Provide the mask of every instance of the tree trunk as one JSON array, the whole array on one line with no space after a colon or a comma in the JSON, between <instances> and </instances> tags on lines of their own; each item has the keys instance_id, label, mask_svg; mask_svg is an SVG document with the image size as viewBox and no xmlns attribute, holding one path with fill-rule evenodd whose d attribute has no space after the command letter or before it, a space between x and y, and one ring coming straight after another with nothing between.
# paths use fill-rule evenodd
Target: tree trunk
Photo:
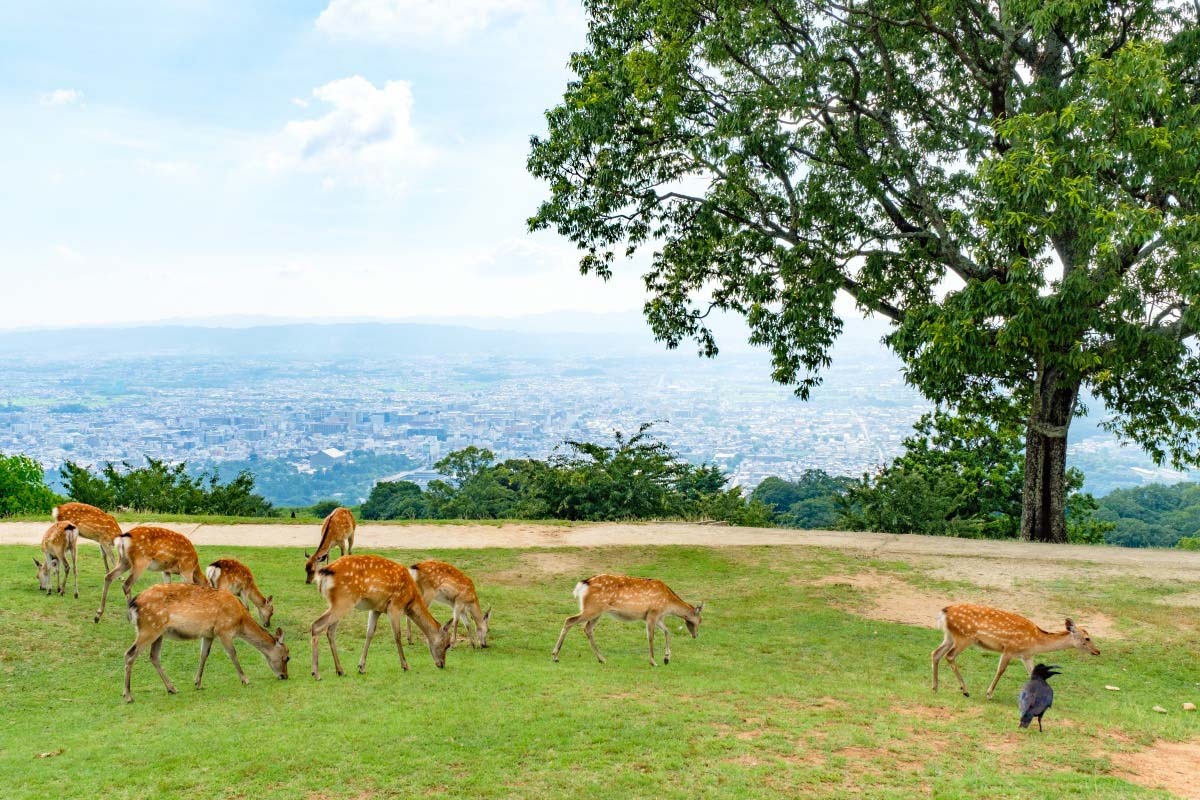
<instances>
[{"instance_id":1,"label":"tree trunk","mask_svg":"<svg viewBox=\"0 0 1200 800\"><path fill-rule=\"evenodd\" d=\"M1055 370L1043 370L1034 396L1026 434L1026 456L1022 503L1021 538L1029 541L1067 542L1065 479L1068 429L1073 416L1080 382L1065 378Z\"/></svg>"}]
</instances>

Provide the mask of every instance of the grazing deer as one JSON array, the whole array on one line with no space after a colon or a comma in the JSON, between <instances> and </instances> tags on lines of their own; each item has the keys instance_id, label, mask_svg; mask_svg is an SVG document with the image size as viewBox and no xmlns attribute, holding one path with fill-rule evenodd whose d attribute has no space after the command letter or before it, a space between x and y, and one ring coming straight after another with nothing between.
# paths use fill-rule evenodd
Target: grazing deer
<instances>
[{"instance_id":1,"label":"grazing deer","mask_svg":"<svg viewBox=\"0 0 1200 800\"><path fill-rule=\"evenodd\" d=\"M365 673L366 657L380 615L385 613L389 616L402 669L409 670L402 646L402 616L414 620L425 636L435 664L438 668L444 668L446 652L450 644L451 620L440 626L431 614L408 570L402 565L382 557L370 555L351 555L342 557L317 571L318 588L329 604L328 609L311 626L312 674L319 681L318 639L321 633L326 632L337 675L343 675L335 640L337 624L350 610L357 608L369 611L365 644L358 668L359 673Z\"/></svg>"},{"instance_id":2,"label":"grazing deer","mask_svg":"<svg viewBox=\"0 0 1200 800\"><path fill-rule=\"evenodd\" d=\"M939 616L939 625L944 633L944 641L931 653L934 691L938 690L938 664L944 656L959 681L963 696L970 696L956 661L957 657L972 645L977 645L985 650L1000 653L999 665L995 676L987 690L986 696L989 700L1012 658L1020 658L1029 674L1033 671L1033 656L1043 653L1075 648L1094 655L1100 654L1093 644L1087 631L1078 627L1068 617L1065 630L1060 632L1050 632L1043 630L1028 619L1017 614L990 607L970 604L959 604L945 607Z\"/></svg>"},{"instance_id":3,"label":"grazing deer","mask_svg":"<svg viewBox=\"0 0 1200 800\"><path fill-rule=\"evenodd\" d=\"M330 551L334 545L338 546L342 556L352 553L352 549L356 523L351 511L343 506L333 510L323 521L321 538L318 548L311 556L306 552L306 583L312 584L319 565L327 562Z\"/></svg>"},{"instance_id":4,"label":"grazing deer","mask_svg":"<svg viewBox=\"0 0 1200 800\"><path fill-rule=\"evenodd\" d=\"M162 527L143 525L134 528L116 539L116 548L119 559L115 567L106 575L101 604L93 620L99 622L103 614L111 582L125 572L130 573L122 586L127 602L130 598L132 587L145 570L163 572L165 582L170 583L172 574L179 574L186 582L207 586L208 582L199 565L198 555L191 541L181 534Z\"/></svg>"},{"instance_id":5,"label":"grazing deer","mask_svg":"<svg viewBox=\"0 0 1200 800\"><path fill-rule=\"evenodd\" d=\"M426 605L436 602L450 606L453 610L454 631L450 641L457 641L459 621L469 618L474 624L474 629L468 631L472 645L486 649L491 609L483 612L479 603L473 582L466 574L448 563L436 560L426 560L410 566L409 570ZM413 643L411 618L407 624L407 636L409 644Z\"/></svg>"},{"instance_id":6,"label":"grazing deer","mask_svg":"<svg viewBox=\"0 0 1200 800\"><path fill-rule=\"evenodd\" d=\"M255 621L241 602L230 593L201 585L175 584L159 584L148 588L128 602L129 616L137 631L136 639L125 655L124 700L132 703L131 674L133 664L141 650L149 644L151 661L164 683L168 693L174 694L177 690L163 670L159 658L164 636L179 639L201 639L201 647L199 667L195 681L196 689L202 689L202 677L213 639L219 639L230 658L243 685L250 683L239 662L234 644L236 637L248 641L263 654L274 673L281 679L288 679L289 651L283 641L283 630L278 628L273 635Z\"/></svg>"},{"instance_id":7,"label":"grazing deer","mask_svg":"<svg viewBox=\"0 0 1200 800\"><path fill-rule=\"evenodd\" d=\"M662 581L621 575L600 574L579 582L573 592L580 605L580 613L567 618L552 653L552 659L556 662L567 632L574 626L582 622L593 651L600 663L606 663L594 639L593 628L605 612L622 621L645 620L651 666L657 666L654 654L654 633L656 628L663 630L665 641L664 663L669 664L671 655L669 631L663 619L669 615L682 618L693 638L697 638L704 602L694 607L685 602Z\"/></svg>"},{"instance_id":8,"label":"grazing deer","mask_svg":"<svg viewBox=\"0 0 1200 800\"><path fill-rule=\"evenodd\" d=\"M113 517L95 506L76 502L68 502L54 508L51 513L52 519L57 522L69 522L75 525L79 536L98 542L100 547L106 574L116 562L114 554L114 541L123 534L121 527Z\"/></svg>"},{"instance_id":9,"label":"grazing deer","mask_svg":"<svg viewBox=\"0 0 1200 800\"><path fill-rule=\"evenodd\" d=\"M263 626L269 628L274 611L273 596L264 596L257 586L252 573L249 568L237 560L226 558L212 562L207 568L205 573L208 580L214 588L227 590L239 598L248 606L252 602L257 609Z\"/></svg>"},{"instance_id":10,"label":"grazing deer","mask_svg":"<svg viewBox=\"0 0 1200 800\"><path fill-rule=\"evenodd\" d=\"M56 591L61 595L65 593L66 578L74 570L74 597L78 599L78 571L76 562L78 538L77 526L68 522L54 522L44 534L41 545L45 561L40 563L35 557L34 562L38 569L39 588L49 595Z\"/></svg>"}]
</instances>

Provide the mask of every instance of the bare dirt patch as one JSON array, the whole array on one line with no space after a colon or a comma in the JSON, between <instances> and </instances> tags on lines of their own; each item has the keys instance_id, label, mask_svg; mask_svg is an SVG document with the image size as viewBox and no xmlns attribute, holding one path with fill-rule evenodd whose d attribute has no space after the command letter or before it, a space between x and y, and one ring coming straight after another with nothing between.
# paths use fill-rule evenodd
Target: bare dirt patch
<instances>
[{"instance_id":1,"label":"bare dirt patch","mask_svg":"<svg viewBox=\"0 0 1200 800\"><path fill-rule=\"evenodd\" d=\"M1157 742L1150 748L1136 752L1112 754L1111 759L1117 767L1116 774L1121 778L1145 787L1165 790L1179 797L1189 800L1200 800L1200 739L1189 742Z\"/></svg>"},{"instance_id":2,"label":"bare dirt patch","mask_svg":"<svg viewBox=\"0 0 1200 800\"><path fill-rule=\"evenodd\" d=\"M577 576L580 580L589 577L585 559L579 555L572 553L539 551L521 554L521 565L538 574L556 576L569 574Z\"/></svg>"},{"instance_id":3,"label":"bare dirt patch","mask_svg":"<svg viewBox=\"0 0 1200 800\"><path fill-rule=\"evenodd\" d=\"M850 586L866 595L862 602L850 605L846 610L873 619L936 628L939 614L945 606L958 602L975 602L1018 611L1051 630L1059 629L1052 620L1065 619L1067 612L1049 606L1044 598L1018 591L981 590L965 598L961 592L953 594L922 589L894 576L870 570L858 573L826 576L807 584L819 586ZM1098 613L1090 613L1085 617L1077 616L1079 621L1095 638L1122 639L1111 617Z\"/></svg>"}]
</instances>

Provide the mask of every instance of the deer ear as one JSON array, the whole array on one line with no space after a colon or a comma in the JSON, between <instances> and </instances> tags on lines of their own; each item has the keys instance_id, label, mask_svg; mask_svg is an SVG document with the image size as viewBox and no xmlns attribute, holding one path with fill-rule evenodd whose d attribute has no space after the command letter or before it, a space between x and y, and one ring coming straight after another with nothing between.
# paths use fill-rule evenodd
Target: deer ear
<instances>
[{"instance_id":1,"label":"deer ear","mask_svg":"<svg viewBox=\"0 0 1200 800\"><path fill-rule=\"evenodd\" d=\"M318 559L318 563L327 563L329 558L329 554L327 553Z\"/></svg>"},{"instance_id":2,"label":"deer ear","mask_svg":"<svg viewBox=\"0 0 1200 800\"><path fill-rule=\"evenodd\" d=\"M311 558L311 557L307 551L305 549L304 554L305 558L307 559Z\"/></svg>"},{"instance_id":3,"label":"deer ear","mask_svg":"<svg viewBox=\"0 0 1200 800\"><path fill-rule=\"evenodd\" d=\"M703 610L704 605L704 601L702 601L696 606L695 610L697 614L701 614Z\"/></svg>"},{"instance_id":4,"label":"deer ear","mask_svg":"<svg viewBox=\"0 0 1200 800\"><path fill-rule=\"evenodd\" d=\"M41 562L39 562L34 556L33 561L38 568L40 569L42 566Z\"/></svg>"},{"instance_id":5,"label":"deer ear","mask_svg":"<svg viewBox=\"0 0 1200 800\"><path fill-rule=\"evenodd\" d=\"M452 617L451 619L441 626L441 630L443 633L447 633L451 630L454 621Z\"/></svg>"},{"instance_id":6,"label":"deer ear","mask_svg":"<svg viewBox=\"0 0 1200 800\"><path fill-rule=\"evenodd\" d=\"M490 620L491 608L492 607L489 607L483 616L484 620Z\"/></svg>"},{"instance_id":7,"label":"deer ear","mask_svg":"<svg viewBox=\"0 0 1200 800\"><path fill-rule=\"evenodd\" d=\"M1066 630L1070 632L1074 632L1076 628L1074 623L1070 618L1066 618Z\"/></svg>"},{"instance_id":8,"label":"deer ear","mask_svg":"<svg viewBox=\"0 0 1200 800\"><path fill-rule=\"evenodd\" d=\"M265 602L269 604L273 602L273 595L267 597Z\"/></svg>"},{"instance_id":9,"label":"deer ear","mask_svg":"<svg viewBox=\"0 0 1200 800\"><path fill-rule=\"evenodd\" d=\"M280 626L275 633L275 638L278 643L282 643L284 638L284 634L283 630Z\"/></svg>"}]
</instances>

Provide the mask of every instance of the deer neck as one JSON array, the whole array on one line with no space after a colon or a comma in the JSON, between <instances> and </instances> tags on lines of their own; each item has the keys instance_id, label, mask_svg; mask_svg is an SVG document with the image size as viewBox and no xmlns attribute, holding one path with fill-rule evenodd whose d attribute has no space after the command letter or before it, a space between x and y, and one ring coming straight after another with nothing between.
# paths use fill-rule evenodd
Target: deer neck
<instances>
[{"instance_id":1,"label":"deer neck","mask_svg":"<svg viewBox=\"0 0 1200 800\"><path fill-rule=\"evenodd\" d=\"M238 637L247 641L265 655L277 643L273 635L254 620L247 612L243 611L243 615L236 633Z\"/></svg>"},{"instance_id":2,"label":"deer neck","mask_svg":"<svg viewBox=\"0 0 1200 800\"><path fill-rule=\"evenodd\" d=\"M265 605L266 598L257 587L255 583L251 582L244 587L243 592L255 606L260 608Z\"/></svg>"},{"instance_id":3,"label":"deer neck","mask_svg":"<svg viewBox=\"0 0 1200 800\"><path fill-rule=\"evenodd\" d=\"M408 615L417 625L429 641L433 642L440 630L440 625L433 616L424 600L419 593L414 593L412 602L409 607Z\"/></svg>"},{"instance_id":4,"label":"deer neck","mask_svg":"<svg viewBox=\"0 0 1200 800\"><path fill-rule=\"evenodd\" d=\"M1066 631L1060 632L1050 632L1040 631L1038 639L1030 650L1031 653L1041 653L1057 651L1067 649L1073 646L1071 639L1070 633Z\"/></svg>"}]
</instances>

